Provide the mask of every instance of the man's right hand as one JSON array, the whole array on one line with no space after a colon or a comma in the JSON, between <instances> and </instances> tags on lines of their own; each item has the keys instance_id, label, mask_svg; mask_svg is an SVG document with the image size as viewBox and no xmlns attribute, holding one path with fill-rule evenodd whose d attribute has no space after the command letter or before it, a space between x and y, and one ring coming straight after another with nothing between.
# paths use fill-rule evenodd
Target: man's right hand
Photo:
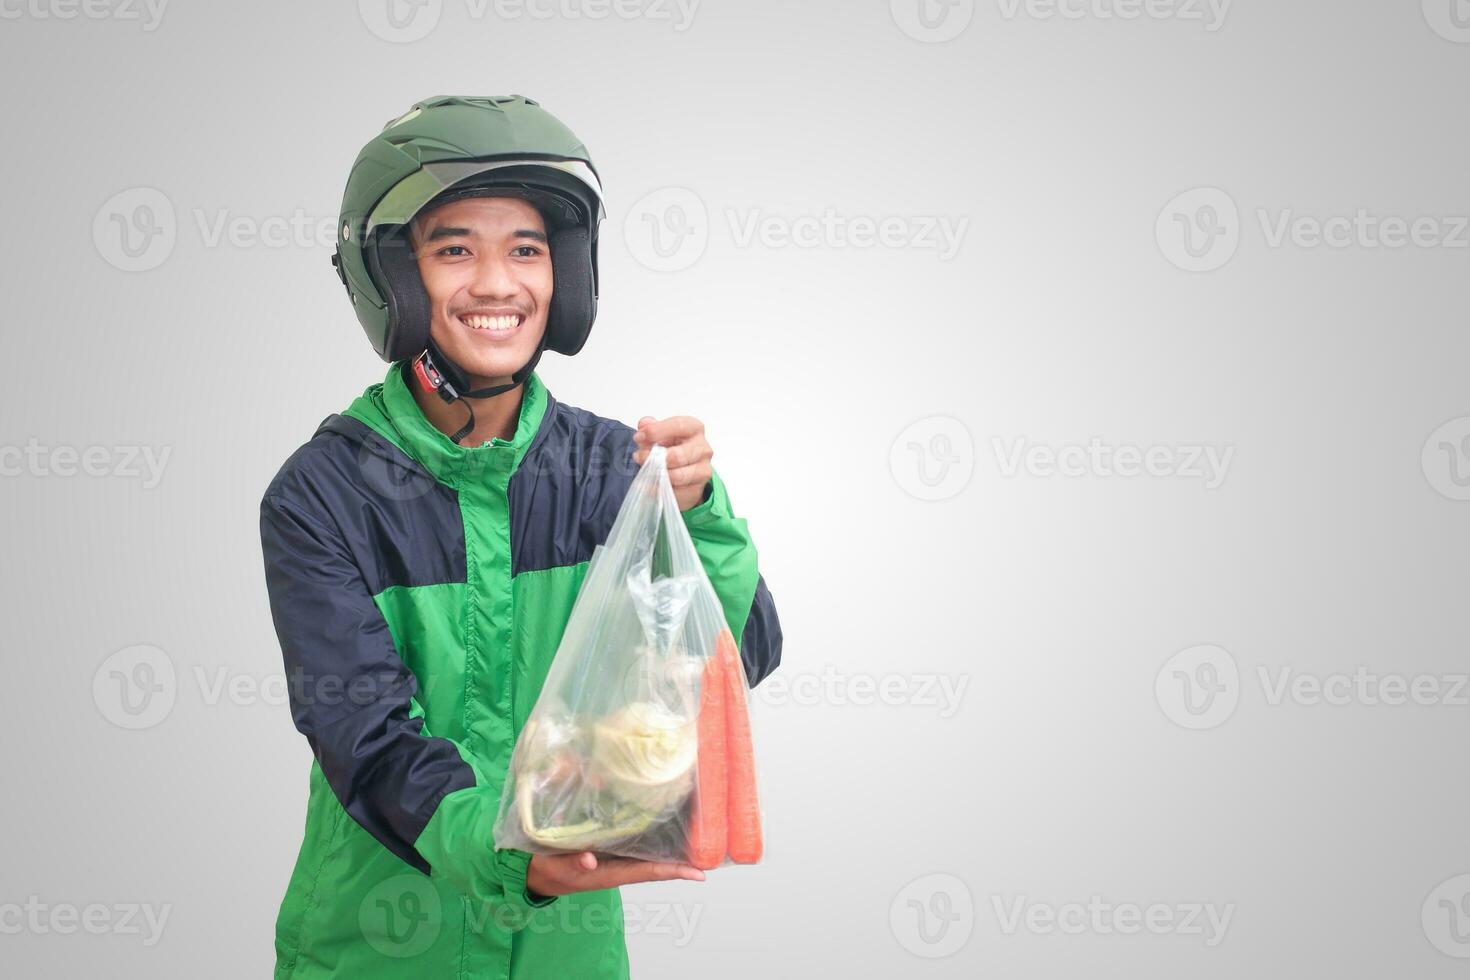
<instances>
[{"instance_id":1,"label":"man's right hand","mask_svg":"<svg viewBox=\"0 0 1470 980\"><path fill-rule=\"evenodd\" d=\"M605 889L633 883L660 880L682 880L704 881L704 872L690 865L668 862L652 862L596 855L589 851L565 855L533 854L527 868L526 883L529 891L539 896L558 896L576 892Z\"/></svg>"}]
</instances>

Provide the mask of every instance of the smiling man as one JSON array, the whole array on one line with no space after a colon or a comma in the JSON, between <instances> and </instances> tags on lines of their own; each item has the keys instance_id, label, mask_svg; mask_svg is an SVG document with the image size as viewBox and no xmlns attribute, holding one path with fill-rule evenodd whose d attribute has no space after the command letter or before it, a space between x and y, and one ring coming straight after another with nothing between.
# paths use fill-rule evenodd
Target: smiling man
<instances>
[{"instance_id":1,"label":"smiling man","mask_svg":"<svg viewBox=\"0 0 1470 980\"><path fill-rule=\"evenodd\" d=\"M595 547L605 540L633 476L654 444L667 446L671 479L685 522L740 647L749 683L756 684L780 663L781 629L746 523L735 515L698 418L642 418L637 429L556 400L533 370L546 349L573 356L583 347L595 319L601 188L585 146L532 100L510 97L428 99L393 121L358 154L344 197L335 265L363 328L390 371L290 457L266 492L260 513L267 584L287 671L293 719L313 751L304 839L276 921L277 978L615 978L629 975L619 886L648 880L704 878L695 868L582 854L544 855L496 847L491 832L515 738L535 703Z\"/></svg>"}]
</instances>

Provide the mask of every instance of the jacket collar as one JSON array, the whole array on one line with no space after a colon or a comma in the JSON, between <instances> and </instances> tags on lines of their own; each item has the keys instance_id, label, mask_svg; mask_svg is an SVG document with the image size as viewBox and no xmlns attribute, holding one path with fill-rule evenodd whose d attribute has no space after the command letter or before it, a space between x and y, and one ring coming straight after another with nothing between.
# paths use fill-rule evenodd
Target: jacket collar
<instances>
[{"instance_id":1,"label":"jacket collar","mask_svg":"<svg viewBox=\"0 0 1470 980\"><path fill-rule=\"evenodd\" d=\"M440 482L455 486L470 478L484 479L493 472L502 483L518 467L539 431L550 401L549 393L535 371L525 380L516 432L509 441L496 437L481 446L458 446L431 424L416 401L405 380L401 361L390 367L383 382L369 387L343 414L358 419L424 467Z\"/></svg>"}]
</instances>

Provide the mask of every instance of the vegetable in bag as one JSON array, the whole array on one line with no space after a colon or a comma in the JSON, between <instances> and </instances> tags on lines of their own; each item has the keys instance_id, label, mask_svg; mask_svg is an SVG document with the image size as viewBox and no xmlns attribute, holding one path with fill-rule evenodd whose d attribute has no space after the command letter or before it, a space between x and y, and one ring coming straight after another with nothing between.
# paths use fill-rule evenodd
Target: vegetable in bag
<instances>
[{"instance_id":1,"label":"vegetable in bag","mask_svg":"<svg viewBox=\"0 0 1470 980\"><path fill-rule=\"evenodd\" d=\"M728 860L752 864L761 857L762 843L744 670L732 633L680 515L667 474L665 447L653 447L628 492L605 544L596 548L541 694L517 740L494 831L495 846L554 853L585 850L644 860L675 861L710 870Z\"/></svg>"}]
</instances>

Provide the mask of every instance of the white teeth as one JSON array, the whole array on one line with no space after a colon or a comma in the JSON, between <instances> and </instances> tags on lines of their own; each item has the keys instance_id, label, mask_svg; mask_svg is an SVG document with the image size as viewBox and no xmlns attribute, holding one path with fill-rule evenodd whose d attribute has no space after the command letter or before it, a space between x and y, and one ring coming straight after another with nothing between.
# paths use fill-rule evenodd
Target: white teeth
<instances>
[{"instance_id":1,"label":"white teeth","mask_svg":"<svg viewBox=\"0 0 1470 980\"><path fill-rule=\"evenodd\" d=\"M512 329L520 323L521 319L520 315L486 316L482 315L466 315L460 318L468 325L477 330L506 331Z\"/></svg>"}]
</instances>

